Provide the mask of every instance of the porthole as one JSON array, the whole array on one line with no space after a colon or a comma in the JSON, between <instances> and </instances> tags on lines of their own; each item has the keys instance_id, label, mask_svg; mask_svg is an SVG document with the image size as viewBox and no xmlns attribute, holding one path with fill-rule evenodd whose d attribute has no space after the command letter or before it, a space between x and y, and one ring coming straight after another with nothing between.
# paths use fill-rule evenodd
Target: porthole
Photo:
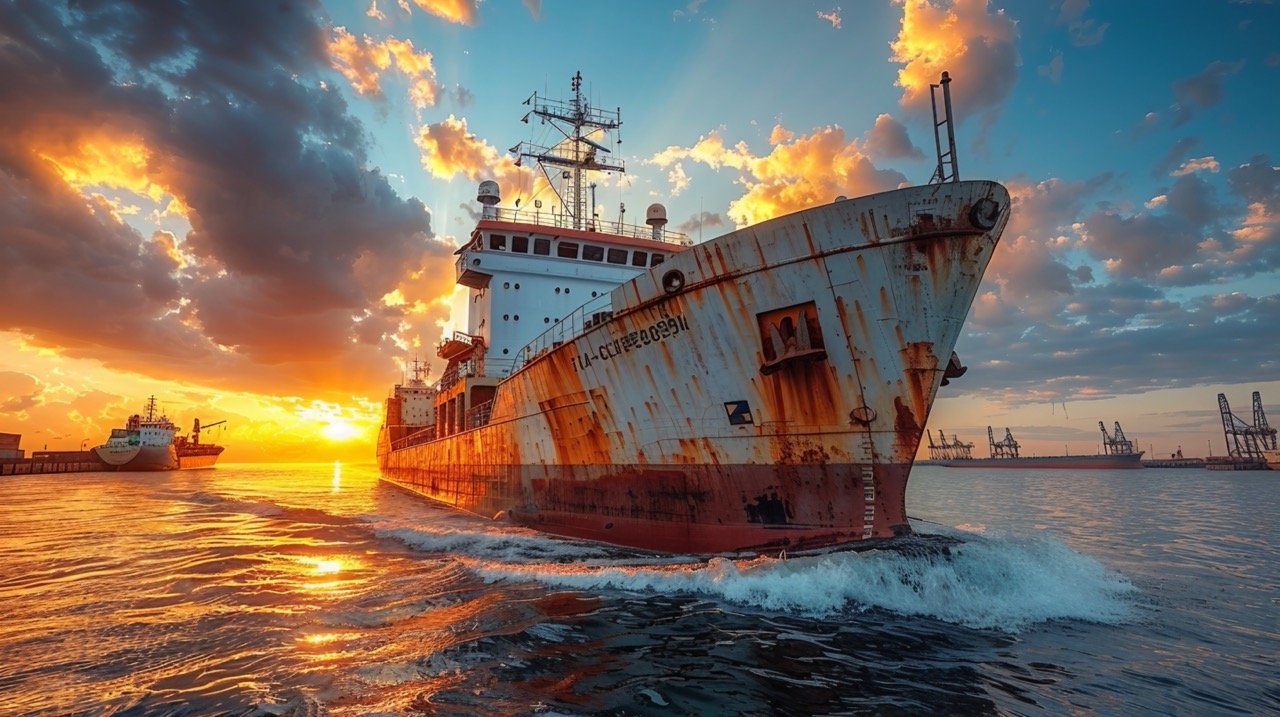
<instances>
[{"instance_id":1,"label":"porthole","mask_svg":"<svg viewBox=\"0 0 1280 717\"><path fill-rule=\"evenodd\" d=\"M518 321L519 319L519 315L514 315L513 318L514 321Z\"/></svg>"},{"instance_id":2,"label":"porthole","mask_svg":"<svg viewBox=\"0 0 1280 717\"><path fill-rule=\"evenodd\" d=\"M570 293L570 289L569 287L565 287L564 292L566 294Z\"/></svg>"},{"instance_id":3,"label":"porthole","mask_svg":"<svg viewBox=\"0 0 1280 717\"><path fill-rule=\"evenodd\" d=\"M503 351L503 353L504 355L509 353L509 349L504 348Z\"/></svg>"},{"instance_id":4,"label":"porthole","mask_svg":"<svg viewBox=\"0 0 1280 717\"><path fill-rule=\"evenodd\" d=\"M504 282L503 288L505 289L509 289L511 286L510 282Z\"/></svg>"},{"instance_id":5,"label":"porthole","mask_svg":"<svg viewBox=\"0 0 1280 717\"><path fill-rule=\"evenodd\" d=\"M509 320L509 316L508 314L504 314L503 316L503 320Z\"/></svg>"},{"instance_id":6,"label":"porthole","mask_svg":"<svg viewBox=\"0 0 1280 717\"><path fill-rule=\"evenodd\" d=\"M596 291L592 291L592 297L594 298L598 296L598 292Z\"/></svg>"},{"instance_id":7,"label":"porthole","mask_svg":"<svg viewBox=\"0 0 1280 717\"><path fill-rule=\"evenodd\" d=\"M515 290L519 290L520 289L520 285L518 282L514 284L514 288Z\"/></svg>"},{"instance_id":8,"label":"porthole","mask_svg":"<svg viewBox=\"0 0 1280 717\"><path fill-rule=\"evenodd\" d=\"M561 292L561 288L560 287L556 287L555 289L555 293L558 294L562 293Z\"/></svg>"},{"instance_id":9,"label":"porthole","mask_svg":"<svg viewBox=\"0 0 1280 717\"><path fill-rule=\"evenodd\" d=\"M549 317L544 317L544 324L549 324L550 322L550 321Z\"/></svg>"}]
</instances>

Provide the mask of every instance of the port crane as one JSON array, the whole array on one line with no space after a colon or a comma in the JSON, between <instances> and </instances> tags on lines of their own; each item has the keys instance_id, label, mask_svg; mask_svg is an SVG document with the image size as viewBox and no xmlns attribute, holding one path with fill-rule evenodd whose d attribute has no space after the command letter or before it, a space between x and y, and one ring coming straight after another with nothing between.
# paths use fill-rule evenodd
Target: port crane
<instances>
[{"instance_id":1,"label":"port crane","mask_svg":"<svg viewBox=\"0 0 1280 717\"><path fill-rule=\"evenodd\" d=\"M995 440L992 427L988 426L989 445L990 455L991 458L1015 458L1019 457L1019 444L1013 437L1009 428L1006 426L1005 438L998 442Z\"/></svg>"},{"instance_id":2,"label":"port crane","mask_svg":"<svg viewBox=\"0 0 1280 717\"><path fill-rule=\"evenodd\" d=\"M939 428L938 435L941 444L934 444L932 434L926 433L929 439L930 459L935 460L967 460L972 458L971 451L973 444L961 442L957 435L953 434L952 441L948 441L943 431Z\"/></svg>"},{"instance_id":3,"label":"port crane","mask_svg":"<svg viewBox=\"0 0 1280 717\"><path fill-rule=\"evenodd\" d=\"M1109 434L1103 422L1099 420L1099 427L1103 436L1104 455L1116 455L1129 454L1134 452L1134 443L1126 438L1118 421L1114 423L1114 438Z\"/></svg>"},{"instance_id":4,"label":"port crane","mask_svg":"<svg viewBox=\"0 0 1280 717\"><path fill-rule=\"evenodd\" d=\"M1268 425L1261 404L1260 393L1255 391L1253 395L1254 409L1254 424L1247 423L1232 413L1225 394L1219 392L1218 397L1219 406L1224 429L1224 438L1229 456L1246 461L1263 461L1262 451L1276 445L1276 430Z\"/></svg>"}]
</instances>

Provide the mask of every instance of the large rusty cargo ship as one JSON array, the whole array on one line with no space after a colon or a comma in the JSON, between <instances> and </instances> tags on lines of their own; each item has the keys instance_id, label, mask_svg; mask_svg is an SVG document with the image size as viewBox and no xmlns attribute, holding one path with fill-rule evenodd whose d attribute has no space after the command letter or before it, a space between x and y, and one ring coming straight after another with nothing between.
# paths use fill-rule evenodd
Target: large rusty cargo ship
<instances>
[{"instance_id":1,"label":"large rusty cargo ship","mask_svg":"<svg viewBox=\"0 0 1280 717\"><path fill-rule=\"evenodd\" d=\"M553 148L521 143L517 155L561 168L568 182L564 212L501 207L500 188L489 180L480 185L481 220L457 255L457 282L469 288L467 324L436 347L448 366L433 384L420 363L389 397L377 452L383 480L457 508L548 532L650 550L695 554L776 552L888 539L911 533L904 500L908 475L939 384L963 371L952 350L1010 211L1005 188L991 181L957 180L947 76L943 75L945 115L935 126L940 160L932 183L815 206L694 245L666 228L665 209L649 206L644 228L587 217L581 171L623 169L598 139L620 124L618 116L585 104L576 75L572 100L559 102L533 96L531 113L564 126L565 141Z\"/></svg>"}]
</instances>

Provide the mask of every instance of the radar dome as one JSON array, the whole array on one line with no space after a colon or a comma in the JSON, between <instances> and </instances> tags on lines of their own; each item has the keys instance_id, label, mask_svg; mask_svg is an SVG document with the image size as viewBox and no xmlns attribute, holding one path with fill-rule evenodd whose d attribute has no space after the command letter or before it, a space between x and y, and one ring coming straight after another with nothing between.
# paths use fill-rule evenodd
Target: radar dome
<instances>
[{"instance_id":1,"label":"radar dome","mask_svg":"<svg viewBox=\"0 0 1280 717\"><path fill-rule=\"evenodd\" d=\"M479 184L477 200L481 203L487 206L497 205L500 201L500 189L498 183L492 180L485 180Z\"/></svg>"},{"instance_id":2,"label":"radar dome","mask_svg":"<svg viewBox=\"0 0 1280 717\"><path fill-rule=\"evenodd\" d=\"M664 226L668 222L666 208L661 203L654 203L649 206L646 211L646 224L656 228Z\"/></svg>"}]
</instances>

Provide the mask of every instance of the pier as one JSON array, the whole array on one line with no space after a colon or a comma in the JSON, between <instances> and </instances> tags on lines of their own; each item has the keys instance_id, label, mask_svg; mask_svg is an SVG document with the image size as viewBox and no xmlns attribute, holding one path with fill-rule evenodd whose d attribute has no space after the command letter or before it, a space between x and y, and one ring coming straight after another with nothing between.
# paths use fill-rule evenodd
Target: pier
<instances>
[{"instance_id":1,"label":"pier","mask_svg":"<svg viewBox=\"0 0 1280 717\"><path fill-rule=\"evenodd\" d=\"M30 457L0 457L0 476L104 471L115 470L115 467L102 462L93 451L33 451Z\"/></svg>"}]
</instances>

